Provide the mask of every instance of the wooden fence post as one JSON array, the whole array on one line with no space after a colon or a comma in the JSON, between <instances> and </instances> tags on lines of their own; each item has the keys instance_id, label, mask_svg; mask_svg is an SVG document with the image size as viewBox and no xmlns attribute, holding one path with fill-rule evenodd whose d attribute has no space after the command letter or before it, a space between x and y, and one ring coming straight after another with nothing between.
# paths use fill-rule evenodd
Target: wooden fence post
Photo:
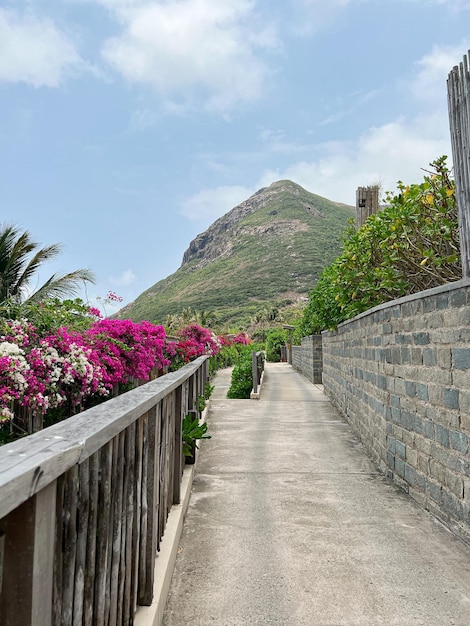
<instances>
[{"instance_id":1,"label":"wooden fence post","mask_svg":"<svg viewBox=\"0 0 470 626\"><path fill-rule=\"evenodd\" d=\"M469 61L465 55L462 62L451 70L447 81L448 93L449 116L457 203L458 208L461 254L463 278L470 278L470 82Z\"/></svg>"},{"instance_id":2,"label":"wooden fence post","mask_svg":"<svg viewBox=\"0 0 470 626\"><path fill-rule=\"evenodd\" d=\"M56 512L56 483L52 482L46 487L9 514L3 521L3 563L2 590L0 606L0 623L4 626L50 626L52 622L52 606L54 555L54 523Z\"/></svg>"},{"instance_id":3,"label":"wooden fence post","mask_svg":"<svg viewBox=\"0 0 470 626\"><path fill-rule=\"evenodd\" d=\"M356 229L358 229L362 226L369 216L378 212L379 208L379 186L375 185L373 186L363 187L359 187L356 192Z\"/></svg>"}]
</instances>

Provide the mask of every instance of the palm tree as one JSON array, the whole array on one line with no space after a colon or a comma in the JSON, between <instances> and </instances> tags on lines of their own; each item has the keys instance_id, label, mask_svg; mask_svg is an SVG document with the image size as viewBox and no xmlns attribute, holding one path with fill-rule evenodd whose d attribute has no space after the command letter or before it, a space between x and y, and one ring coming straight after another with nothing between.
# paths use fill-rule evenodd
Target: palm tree
<instances>
[{"instance_id":1,"label":"palm tree","mask_svg":"<svg viewBox=\"0 0 470 626\"><path fill-rule=\"evenodd\" d=\"M42 264L46 261L57 256L62 250L60 244L54 244L38 249L39 244L32 239L28 231L21 232L19 228L13 225L0 225L0 303L9 300L15 302L36 302L51 297L59 297L75 293L83 282L95 283L94 275L88 270L82 269L63 275L54 274L40 287L32 293L28 295L32 278Z\"/></svg>"}]
</instances>

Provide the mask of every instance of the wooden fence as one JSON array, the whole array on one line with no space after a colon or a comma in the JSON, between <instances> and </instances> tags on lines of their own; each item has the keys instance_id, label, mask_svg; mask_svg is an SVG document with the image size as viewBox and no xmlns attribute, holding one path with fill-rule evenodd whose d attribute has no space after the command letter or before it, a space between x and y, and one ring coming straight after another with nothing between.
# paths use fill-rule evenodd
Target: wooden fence
<instances>
[{"instance_id":1,"label":"wooden fence","mask_svg":"<svg viewBox=\"0 0 470 626\"><path fill-rule=\"evenodd\" d=\"M253 394L258 394L259 388L264 370L265 356L263 352L259 351L252 351L252 372L253 386L252 390Z\"/></svg>"},{"instance_id":2,"label":"wooden fence","mask_svg":"<svg viewBox=\"0 0 470 626\"><path fill-rule=\"evenodd\" d=\"M356 228L359 229L371 215L376 214L379 209L379 186L375 185L374 186L362 187L357 188L356 195Z\"/></svg>"},{"instance_id":3,"label":"wooden fence","mask_svg":"<svg viewBox=\"0 0 470 626\"><path fill-rule=\"evenodd\" d=\"M457 202L459 214L459 223L463 278L470 277L470 75L469 68L470 50L468 56L463 56L463 61L451 70L447 82L450 126Z\"/></svg>"},{"instance_id":4,"label":"wooden fence","mask_svg":"<svg viewBox=\"0 0 470 626\"><path fill-rule=\"evenodd\" d=\"M184 462L181 438L182 419L189 410L198 410L198 397L203 394L208 375L207 357L201 357L177 372L173 372L58 424L0 448L0 625L5 626L116 626L132 624L137 605L150 605L152 601L155 561L170 508L180 500L180 488Z\"/></svg>"}]
</instances>

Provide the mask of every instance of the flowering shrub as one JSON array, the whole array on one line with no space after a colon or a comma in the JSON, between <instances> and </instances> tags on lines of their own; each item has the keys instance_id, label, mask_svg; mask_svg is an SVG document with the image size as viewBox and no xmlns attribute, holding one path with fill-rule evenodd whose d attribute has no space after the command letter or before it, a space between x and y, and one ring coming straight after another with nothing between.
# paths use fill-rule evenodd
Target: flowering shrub
<instances>
[{"instance_id":1,"label":"flowering shrub","mask_svg":"<svg viewBox=\"0 0 470 626\"><path fill-rule=\"evenodd\" d=\"M173 363L174 369L201 355L218 355L222 344L213 332L196 324L192 324L179 332L178 341L167 343L164 328L146 321L138 323L127 320L100 319L98 310L87 310L86 314L93 319L91 327L77 330L66 327L55 328L47 333L38 333L37 328L26 320L7 320L0 318L0 424L12 419L15 405L25 407L36 414L55 416L54 408L66 407L73 411L75 406L82 407L85 401L93 398L106 397L117 384L126 384L136 379L148 380L153 368L161 369Z\"/></svg>"},{"instance_id":2,"label":"flowering shrub","mask_svg":"<svg viewBox=\"0 0 470 626\"><path fill-rule=\"evenodd\" d=\"M74 406L81 404L82 400L91 395L108 395L111 381L106 380L104 369L99 353L86 343L86 337L77 332L71 332L64 328L60 328L54 335L50 335L41 340L37 356L42 357L46 368L46 387L51 395L55 397L52 406L59 406L67 400Z\"/></svg>"},{"instance_id":3,"label":"flowering shrub","mask_svg":"<svg viewBox=\"0 0 470 626\"><path fill-rule=\"evenodd\" d=\"M222 347L237 345L249 345L252 341L251 337L244 332L240 332L239 334L232 336L223 336L219 337L219 341Z\"/></svg>"},{"instance_id":4,"label":"flowering shrub","mask_svg":"<svg viewBox=\"0 0 470 626\"><path fill-rule=\"evenodd\" d=\"M163 327L144 322L137 324L127 320L99 320L82 333L62 327L40 339L35 328L25 320L15 321L2 320L0 340L0 422L13 418L13 402L45 415L48 410L68 403L71 407L81 405L85 399L95 396L106 396L116 383L127 383L131 378L148 380L151 370L155 367L161 368L170 362L165 353L165 332Z\"/></svg>"},{"instance_id":5,"label":"flowering shrub","mask_svg":"<svg viewBox=\"0 0 470 626\"><path fill-rule=\"evenodd\" d=\"M178 340L172 347L170 343L167 349L174 352L175 356L172 362L172 369L177 369L186 363L202 355L208 355L212 356L218 354L222 346L221 342L215 334L209 329L201 327L197 324L193 323L182 329L178 332Z\"/></svg>"},{"instance_id":6,"label":"flowering shrub","mask_svg":"<svg viewBox=\"0 0 470 626\"><path fill-rule=\"evenodd\" d=\"M27 387L27 378L29 370L29 366L25 358L23 350L16 344L3 340L0 344L0 423L7 421L13 416L12 412L9 406L14 399L18 399Z\"/></svg>"},{"instance_id":7,"label":"flowering shrub","mask_svg":"<svg viewBox=\"0 0 470 626\"><path fill-rule=\"evenodd\" d=\"M161 369L170 363L170 359L165 355L165 342L166 334L164 328L144 321L137 324L129 320L118 320L104 319L96 322L85 334L88 342L93 346L100 356L102 364L106 369L106 379L108 383L115 384L133 378L148 380L151 372L154 367Z\"/></svg>"}]
</instances>

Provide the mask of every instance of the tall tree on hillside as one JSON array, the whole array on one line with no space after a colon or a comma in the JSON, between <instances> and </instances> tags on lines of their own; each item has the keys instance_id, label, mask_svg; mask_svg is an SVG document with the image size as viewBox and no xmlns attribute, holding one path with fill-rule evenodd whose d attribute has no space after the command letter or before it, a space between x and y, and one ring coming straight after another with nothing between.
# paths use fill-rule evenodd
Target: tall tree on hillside
<instances>
[{"instance_id":1,"label":"tall tree on hillside","mask_svg":"<svg viewBox=\"0 0 470 626\"><path fill-rule=\"evenodd\" d=\"M94 276L89 270L81 269L62 275L54 274L46 280L44 284L32 293L30 293L32 278L44 262L57 256L62 249L59 243L40 248L38 243L32 240L31 234L27 231L22 231L14 225L5 224L0 226L0 303L9 300L16 302L36 302L52 297L60 297L75 293L83 282L94 283Z\"/></svg>"}]
</instances>

